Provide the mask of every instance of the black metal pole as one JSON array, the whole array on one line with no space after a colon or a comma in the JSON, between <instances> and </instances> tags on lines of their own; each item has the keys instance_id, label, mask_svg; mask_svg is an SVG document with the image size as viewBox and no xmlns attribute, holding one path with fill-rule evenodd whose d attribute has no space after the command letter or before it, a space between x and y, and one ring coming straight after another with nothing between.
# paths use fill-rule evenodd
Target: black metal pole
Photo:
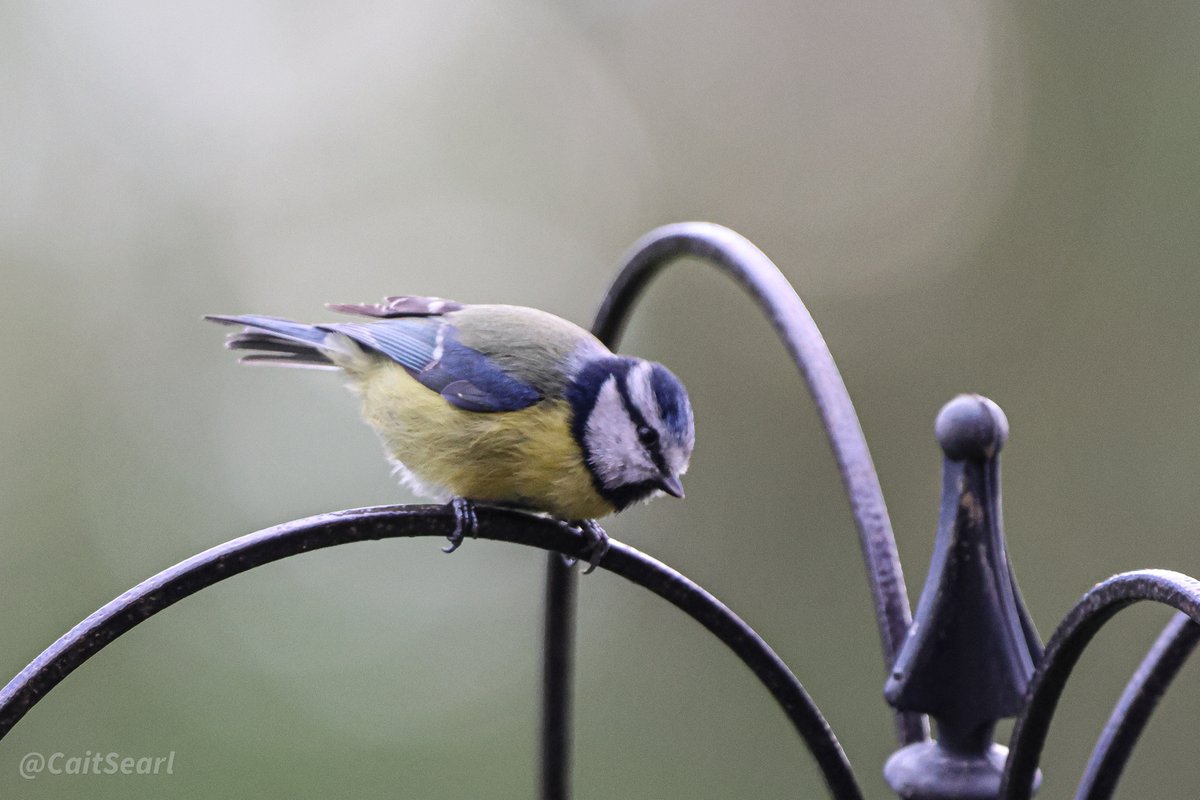
<instances>
[{"instance_id":1,"label":"black metal pole","mask_svg":"<svg viewBox=\"0 0 1200 800\"><path fill-rule=\"evenodd\" d=\"M569 797L572 737L572 697L574 672L571 665L574 647L575 606L577 591L574 570L567 566L560 554L552 552L548 554L545 608L542 713L542 748L540 797L544 800L565 800Z\"/></svg>"}]
</instances>

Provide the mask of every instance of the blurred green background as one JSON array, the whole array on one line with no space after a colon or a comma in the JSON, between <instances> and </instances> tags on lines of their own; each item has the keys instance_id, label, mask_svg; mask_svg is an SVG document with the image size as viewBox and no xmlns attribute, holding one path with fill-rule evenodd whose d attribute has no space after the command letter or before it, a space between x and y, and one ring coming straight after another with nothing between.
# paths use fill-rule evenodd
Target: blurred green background
<instances>
[{"instance_id":1,"label":"blurred green background","mask_svg":"<svg viewBox=\"0 0 1200 800\"><path fill-rule=\"evenodd\" d=\"M923 581L936 515L941 467L931 421L957 391L986 392L1009 414L1004 507L1013 562L1043 636L1093 582L1124 569L1164 566L1195 574L1200 452L1196 253L1200 244L1200 6L1190 2L609 2L289 3L0 3L0 521L0 671L11 676L71 625L131 585L192 553L249 531L324 510L413 500L400 489L336 376L238 368L203 313L253 312L319 318L323 303L413 293L538 306L587 325L625 247L657 224L695 218L731 225L772 255L806 299L841 366L877 461L914 599ZM132 632L67 679L2 742L0 792L6 797L523 798L534 789L542 553L475 541L450 558L422 539L356 545L280 562L201 593ZM684 502L662 501L611 521L611 533L675 565L723 599L772 642L829 717L870 796L888 797L879 770L893 746L876 635L853 528L818 420L779 343L738 290L711 271L684 263L658 281L627 335L625 350L667 362L691 387L700 436ZM823 786L783 715L737 660L676 610L606 573L580 581L577 798L822 797ZM1068 797L1113 699L1168 613L1139 606L1109 625L1081 664L1050 735L1043 797ZM1189 666L1132 761L1122 796L1194 797L1200 788L1194 738L1200 684ZM25 752L176 754L171 777L18 776Z\"/></svg>"}]
</instances>

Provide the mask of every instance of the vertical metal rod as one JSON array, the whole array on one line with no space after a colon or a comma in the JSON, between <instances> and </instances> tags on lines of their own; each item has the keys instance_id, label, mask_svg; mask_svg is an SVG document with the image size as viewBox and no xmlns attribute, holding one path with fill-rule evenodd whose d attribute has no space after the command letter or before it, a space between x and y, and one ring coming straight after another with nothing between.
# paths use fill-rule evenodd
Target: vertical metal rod
<instances>
[{"instance_id":1,"label":"vertical metal rod","mask_svg":"<svg viewBox=\"0 0 1200 800\"><path fill-rule=\"evenodd\" d=\"M541 800L567 800L570 794L571 762L574 627L577 587L576 571L567 565L560 553L550 552L547 558L544 628L543 692L542 703L542 751L540 793Z\"/></svg>"}]
</instances>

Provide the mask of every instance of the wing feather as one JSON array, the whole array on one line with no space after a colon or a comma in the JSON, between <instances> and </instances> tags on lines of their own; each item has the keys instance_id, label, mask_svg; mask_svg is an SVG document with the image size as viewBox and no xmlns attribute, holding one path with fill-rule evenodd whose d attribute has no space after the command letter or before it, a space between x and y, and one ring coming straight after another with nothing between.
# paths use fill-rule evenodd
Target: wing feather
<instances>
[{"instance_id":1,"label":"wing feather","mask_svg":"<svg viewBox=\"0 0 1200 800\"><path fill-rule=\"evenodd\" d=\"M443 396L449 403L465 410L487 413L521 410L541 400L543 395L534 387L510 374L491 357L458 341L452 324L444 319L426 316L393 318L367 323L337 323L320 326L324 329L338 332L400 364L420 383Z\"/></svg>"}]
</instances>

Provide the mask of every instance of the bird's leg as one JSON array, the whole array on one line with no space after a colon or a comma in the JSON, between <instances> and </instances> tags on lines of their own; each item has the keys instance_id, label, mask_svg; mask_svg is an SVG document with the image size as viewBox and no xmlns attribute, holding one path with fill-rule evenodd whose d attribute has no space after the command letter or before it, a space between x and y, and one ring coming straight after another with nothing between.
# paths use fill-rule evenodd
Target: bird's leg
<instances>
[{"instance_id":1,"label":"bird's leg","mask_svg":"<svg viewBox=\"0 0 1200 800\"><path fill-rule=\"evenodd\" d=\"M441 549L446 553L452 553L460 546L466 534L477 537L478 533L478 522L474 502L462 497L455 497L449 504L455 516L455 529L446 537L451 544Z\"/></svg>"},{"instance_id":2,"label":"bird's leg","mask_svg":"<svg viewBox=\"0 0 1200 800\"><path fill-rule=\"evenodd\" d=\"M610 548L610 540L608 535L600 525L593 519L585 519L570 523L573 528L577 529L587 542L587 547L581 552L590 565L582 574L588 574L595 570L604 556ZM569 567L575 564L576 559L563 556Z\"/></svg>"}]
</instances>

